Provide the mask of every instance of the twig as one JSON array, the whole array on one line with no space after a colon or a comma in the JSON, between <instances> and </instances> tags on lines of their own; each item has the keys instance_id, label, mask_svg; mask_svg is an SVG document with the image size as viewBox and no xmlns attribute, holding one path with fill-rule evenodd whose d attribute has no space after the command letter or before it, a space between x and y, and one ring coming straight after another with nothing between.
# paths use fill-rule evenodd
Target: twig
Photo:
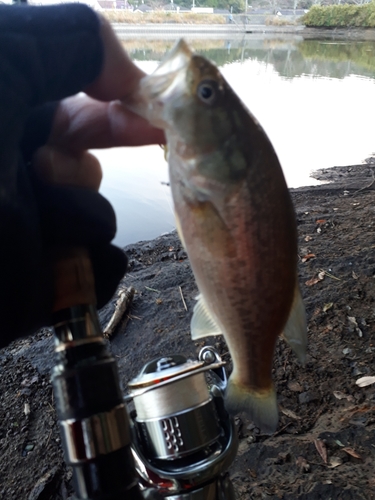
<instances>
[{"instance_id":1,"label":"twig","mask_svg":"<svg viewBox=\"0 0 375 500\"><path fill-rule=\"evenodd\" d=\"M55 409L47 400L47 403L50 408L51 409L47 411L51 411L54 412L55 410Z\"/></svg>"},{"instance_id":2,"label":"twig","mask_svg":"<svg viewBox=\"0 0 375 500\"><path fill-rule=\"evenodd\" d=\"M320 269L322 270L318 270L323 273L324 273L324 274L332 279L339 281L341 281L341 278L336 277L323 269Z\"/></svg>"},{"instance_id":3,"label":"twig","mask_svg":"<svg viewBox=\"0 0 375 500\"><path fill-rule=\"evenodd\" d=\"M153 292L160 293L160 291L149 287L145 286L146 289Z\"/></svg>"},{"instance_id":4,"label":"twig","mask_svg":"<svg viewBox=\"0 0 375 500\"><path fill-rule=\"evenodd\" d=\"M45 446L47 448L48 445L52 434L52 429L51 429L49 434L48 437L47 442Z\"/></svg>"},{"instance_id":5,"label":"twig","mask_svg":"<svg viewBox=\"0 0 375 500\"><path fill-rule=\"evenodd\" d=\"M115 306L115 310L110 320L104 330L103 334L107 339L112 335L115 329L118 325L121 319L125 313L129 308L132 302L134 296L135 290L132 286L124 290L123 289L119 291L119 297L117 301Z\"/></svg>"},{"instance_id":6,"label":"twig","mask_svg":"<svg viewBox=\"0 0 375 500\"><path fill-rule=\"evenodd\" d=\"M290 422L285 425L279 430L275 432L272 436L273 437L274 437L278 435L284 431L288 426L292 425L293 422Z\"/></svg>"},{"instance_id":7,"label":"twig","mask_svg":"<svg viewBox=\"0 0 375 500\"><path fill-rule=\"evenodd\" d=\"M183 304L186 311L188 311L188 309L185 301L184 298L181 286L179 286L180 293Z\"/></svg>"}]
</instances>

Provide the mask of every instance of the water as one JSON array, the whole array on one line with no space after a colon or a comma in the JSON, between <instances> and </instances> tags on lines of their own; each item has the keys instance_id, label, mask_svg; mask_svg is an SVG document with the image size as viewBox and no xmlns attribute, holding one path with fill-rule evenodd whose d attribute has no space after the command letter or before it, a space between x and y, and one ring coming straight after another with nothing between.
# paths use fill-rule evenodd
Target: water
<instances>
[{"instance_id":1,"label":"water","mask_svg":"<svg viewBox=\"0 0 375 500\"><path fill-rule=\"evenodd\" d=\"M309 176L313 170L340 165L359 164L375 150L375 138L372 124L375 114L375 42L341 42L305 40L296 37L280 39L247 36L231 40L193 39L189 42L198 52L214 61L237 93L261 123L271 140L279 157L289 186L294 187L318 183ZM174 219L169 189L163 183L168 181L168 173L162 150L157 146L141 148L121 148L95 152L103 164L104 176L101 192L113 203L118 219L118 233L114 242L121 246L144 239L150 239L174 228ZM139 38L135 40L124 40L124 45L138 65L148 73L155 68L165 52L173 45L173 40L154 40Z\"/></svg>"}]
</instances>

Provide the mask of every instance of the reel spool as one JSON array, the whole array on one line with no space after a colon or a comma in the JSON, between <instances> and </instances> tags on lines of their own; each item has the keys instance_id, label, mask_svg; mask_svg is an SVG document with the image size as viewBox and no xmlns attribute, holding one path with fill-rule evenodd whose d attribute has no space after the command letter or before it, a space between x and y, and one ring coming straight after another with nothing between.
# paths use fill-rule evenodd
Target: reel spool
<instances>
[{"instance_id":1,"label":"reel spool","mask_svg":"<svg viewBox=\"0 0 375 500\"><path fill-rule=\"evenodd\" d=\"M162 496L170 500L230 500L234 499L233 489L224 473L234 459L238 445L233 421L224 409L223 396L227 381L223 361L212 347L205 347L200 351L198 361L187 360L184 356L174 355L157 359L147 363L139 375L128 383L129 393L128 400L133 400L135 409L131 414L132 429L134 434L132 449L141 486L145 488L157 488ZM208 385L206 375L210 377L212 383Z\"/></svg>"}]
</instances>

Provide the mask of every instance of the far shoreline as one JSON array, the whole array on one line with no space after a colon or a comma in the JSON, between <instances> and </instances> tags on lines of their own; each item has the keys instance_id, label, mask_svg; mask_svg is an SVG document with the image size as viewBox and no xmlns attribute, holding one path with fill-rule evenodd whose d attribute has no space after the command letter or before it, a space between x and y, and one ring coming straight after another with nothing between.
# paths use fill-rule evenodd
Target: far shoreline
<instances>
[{"instance_id":1,"label":"far shoreline","mask_svg":"<svg viewBox=\"0 0 375 500\"><path fill-rule=\"evenodd\" d=\"M285 25L281 26L252 24L243 25L221 24L193 24L153 23L141 24L119 23L112 23L113 28L120 38L127 38L135 35L148 38L155 36L161 35L170 37L191 34L197 36L208 37L212 36L219 37L223 37L234 36L232 37L257 35L274 36L282 35L297 36L308 39L340 39L363 40L375 40L375 28L313 28L302 25Z\"/></svg>"}]
</instances>

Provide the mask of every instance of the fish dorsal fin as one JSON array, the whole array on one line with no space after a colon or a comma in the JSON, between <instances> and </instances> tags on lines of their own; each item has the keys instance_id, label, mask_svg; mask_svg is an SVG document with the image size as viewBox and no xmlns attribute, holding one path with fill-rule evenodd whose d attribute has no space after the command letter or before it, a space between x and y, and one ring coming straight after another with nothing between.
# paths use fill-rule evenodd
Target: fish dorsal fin
<instances>
[{"instance_id":1,"label":"fish dorsal fin","mask_svg":"<svg viewBox=\"0 0 375 500\"><path fill-rule=\"evenodd\" d=\"M296 283L293 302L290 314L286 326L284 327L283 336L296 355L299 361L303 364L305 363L307 340L307 327L305 309L298 283Z\"/></svg>"},{"instance_id":2,"label":"fish dorsal fin","mask_svg":"<svg viewBox=\"0 0 375 500\"><path fill-rule=\"evenodd\" d=\"M204 301L203 297L200 293L197 298L198 301L195 306L193 312L193 316L191 322L191 334L192 340L196 340L208 336L223 335L221 330L212 317Z\"/></svg>"}]
</instances>

